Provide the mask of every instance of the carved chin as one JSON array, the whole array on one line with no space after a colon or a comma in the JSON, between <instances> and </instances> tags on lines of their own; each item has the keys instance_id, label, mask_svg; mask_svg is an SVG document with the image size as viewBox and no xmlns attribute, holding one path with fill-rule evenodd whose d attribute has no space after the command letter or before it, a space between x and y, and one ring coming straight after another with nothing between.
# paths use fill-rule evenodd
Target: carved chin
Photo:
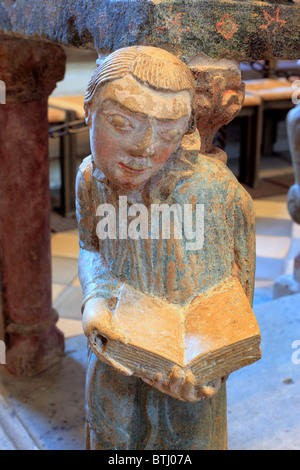
<instances>
[{"instance_id":1,"label":"carved chin","mask_svg":"<svg viewBox=\"0 0 300 470\"><path fill-rule=\"evenodd\" d=\"M289 189L287 197L288 207L288 208L290 215L294 222L295 222L300 225L300 186L296 184Z\"/></svg>"}]
</instances>

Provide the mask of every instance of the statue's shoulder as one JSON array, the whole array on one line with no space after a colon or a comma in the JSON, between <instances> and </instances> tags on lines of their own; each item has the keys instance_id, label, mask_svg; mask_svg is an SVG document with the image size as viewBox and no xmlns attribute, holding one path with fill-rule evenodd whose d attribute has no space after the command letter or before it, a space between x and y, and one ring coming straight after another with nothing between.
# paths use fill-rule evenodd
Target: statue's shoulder
<instances>
[{"instance_id":1,"label":"statue's shoulder","mask_svg":"<svg viewBox=\"0 0 300 470\"><path fill-rule=\"evenodd\" d=\"M216 197L219 200L225 200L229 203L238 203L252 205L253 203L250 195L243 187L224 162L214 158L199 154L197 159L194 164L194 173L192 177L184 181L182 181L176 189L182 194L186 192L193 195L198 194L200 198L207 198L211 200Z\"/></svg>"},{"instance_id":2,"label":"statue's shoulder","mask_svg":"<svg viewBox=\"0 0 300 470\"><path fill-rule=\"evenodd\" d=\"M78 171L78 173L82 175L85 180L91 179L92 175L93 167L91 154L85 158L84 159L80 165Z\"/></svg>"},{"instance_id":3,"label":"statue's shoulder","mask_svg":"<svg viewBox=\"0 0 300 470\"><path fill-rule=\"evenodd\" d=\"M90 190L89 189L91 186L92 179L93 173L93 165L91 155L84 159L79 167L77 174L76 181L76 189L77 193L80 189Z\"/></svg>"},{"instance_id":4,"label":"statue's shoulder","mask_svg":"<svg viewBox=\"0 0 300 470\"><path fill-rule=\"evenodd\" d=\"M205 156L206 155L199 155L196 167L197 177L201 176L202 181L209 186L214 186L217 188L219 187L226 190L228 194L232 194L236 195L240 193L251 199L249 194L239 182L235 176L225 163L217 159Z\"/></svg>"},{"instance_id":5,"label":"statue's shoulder","mask_svg":"<svg viewBox=\"0 0 300 470\"><path fill-rule=\"evenodd\" d=\"M213 184L217 186L222 185L229 185L238 186L239 184L236 178L233 174L229 169L225 163L218 159L203 155L200 154L197 160L195 165L197 176L202 176L200 180L204 181L209 185Z\"/></svg>"},{"instance_id":6,"label":"statue's shoulder","mask_svg":"<svg viewBox=\"0 0 300 470\"><path fill-rule=\"evenodd\" d=\"M92 163L91 156L89 156L84 159L79 167L76 178L76 197L77 201L85 201L90 198L91 189L92 173Z\"/></svg>"}]
</instances>

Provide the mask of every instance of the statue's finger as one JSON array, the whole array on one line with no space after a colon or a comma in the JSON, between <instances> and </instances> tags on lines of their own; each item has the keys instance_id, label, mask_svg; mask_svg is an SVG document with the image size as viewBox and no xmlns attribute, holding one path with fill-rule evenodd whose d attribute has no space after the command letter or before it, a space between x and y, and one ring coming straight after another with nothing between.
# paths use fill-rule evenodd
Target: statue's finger
<instances>
[{"instance_id":1,"label":"statue's finger","mask_svg":"<svg viewBox=\"0 0 300 470\"><path fill-rule=\"evenodd\" d=\"M157 388L161 388L163 383L163 375L160 373L156 373L154 376L155 384Z\"/></svg>"},{"instance_id":2,"label":"statue's finger","mask_svg":"<svg viewBox=\"0 0 300 470\"><path fill-rule=\"evenodd\" d=\"M222 382L221 383L221 378L220 378L206 384L201 387L201 394L206 398L210 398L216 394L219 390Z\"/></svg>"},{"instance_id":3,"label":"statue's finger","mask_svg":"<svg viewBox=\"0 0 300 470\"><path fill-rule=\"evenodd\" d=\"M196 380L192 372L188 371L185 377L185 380L182 386L182 396L185 401L191 402L195 402L200 400L201 399L196 392Z\"/></svg>"},{"instance_id":4,"label":"statue's finger","mask_svg":"<svg viewBox=\"0 0 300 470\"><path fill-rule=\"evenodd\" d=\"M174 367L171 373L168 381L168 385L170 389L173 393L177 393L178 390L181 385L184 378L184 371L178 366L174 366Z\"/></svg>"},{"instance_id":5,"label":"statue's finger","mask_svg":"<svg viewBox=\"0 0 300 470\"><path fill-rule=\"evenodd\" d=\"M185 376L182 386L182 390L183 396L188 398L191 394L193 389L194 389L196 382L194 375L191 371L188 371Z\"/></svg>"}]
</instances>

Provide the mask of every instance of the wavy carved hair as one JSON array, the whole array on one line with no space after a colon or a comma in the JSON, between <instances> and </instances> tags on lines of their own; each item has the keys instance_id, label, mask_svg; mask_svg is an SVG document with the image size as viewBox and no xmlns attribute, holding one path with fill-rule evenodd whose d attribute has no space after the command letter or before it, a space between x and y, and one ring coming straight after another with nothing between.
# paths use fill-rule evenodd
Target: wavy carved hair
<instances>
[{"instance_id":1,"label":"wavy carved hair","mask_svg":"<svg viewBox=\"0 0 300 470\"><path fill-rule=\"evenodd\" d=\"M136 80L145 85L158 91L169 92L189 91L191 96L192 114L187 133L195 131L194 114L195 80L189 68L181 61L169 52L159 48L144 46L134 46L120 49L109 55L95 71L92 76L88 84L84 100L84 107L87 109L100 92L102 87L107 83L124 77L129 74L133 76Z\"/></svg>"}]
</instances>

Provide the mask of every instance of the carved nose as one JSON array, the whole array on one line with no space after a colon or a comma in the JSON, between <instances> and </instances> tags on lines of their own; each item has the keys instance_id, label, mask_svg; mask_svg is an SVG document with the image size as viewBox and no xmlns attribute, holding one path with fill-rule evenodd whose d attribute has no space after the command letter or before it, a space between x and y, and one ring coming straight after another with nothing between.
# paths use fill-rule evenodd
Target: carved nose
<instances>
[{"instance_id":1,"label":"carved nose","mask_svg":"<svg viewBox=\"0 0 300 470\"><path fill-rule=\"evenodd\" d=\"M146 157L150 157L155 155L156 149L156 142L154 125L155 124L151 123L148 128L146 133L144 136L138 144L138 145L134 146L131 152L134 156Z\"/></svg>"}]
</instances>

